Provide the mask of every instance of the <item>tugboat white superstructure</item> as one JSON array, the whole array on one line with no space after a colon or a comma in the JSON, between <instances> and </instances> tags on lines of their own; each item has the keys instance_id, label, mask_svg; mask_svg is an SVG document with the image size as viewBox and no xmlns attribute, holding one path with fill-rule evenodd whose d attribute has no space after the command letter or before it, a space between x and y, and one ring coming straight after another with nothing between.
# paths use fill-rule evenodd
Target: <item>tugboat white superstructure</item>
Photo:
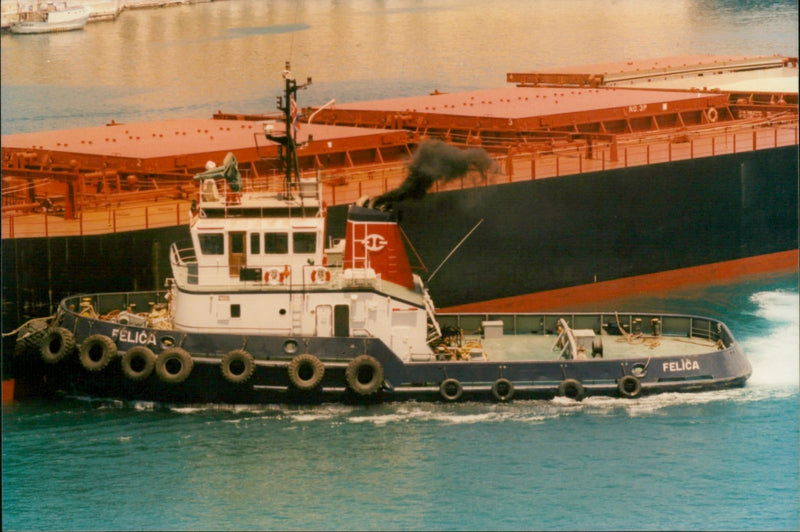
<instances>
[{"instance_id":1,"label":"tugboat white superstructure","mask_svg":"<svg viewBox=\"0 0 800 532\"><path fill-rule=\"evenodd\" d=\"M285 176L279 183L242 179L234 156L196 176L200 192L190 220L191 243L171 247L172 274L165 292L82 295L64 299L53 322L33 321L23 328L16 339L15 375L30 385L58 392L173 402L269 402L378 401L414 398L456 401L465 398L507 401L513 398L566 396L576 399L595 394L635 397L643 393L705 389L743 385L752 369L725 324L709 318L654 314L484 314L438 315L421 278L412 272L401 230L393 213L353 205L348 212L345 240L326 243L325 215L318 178L301 179L297 167L293 112L298 85L286 67L284 97L278 102L284 116L281 132L272 124L265 124L265 137L280 144Z\"/></svg>"}]
</instances>

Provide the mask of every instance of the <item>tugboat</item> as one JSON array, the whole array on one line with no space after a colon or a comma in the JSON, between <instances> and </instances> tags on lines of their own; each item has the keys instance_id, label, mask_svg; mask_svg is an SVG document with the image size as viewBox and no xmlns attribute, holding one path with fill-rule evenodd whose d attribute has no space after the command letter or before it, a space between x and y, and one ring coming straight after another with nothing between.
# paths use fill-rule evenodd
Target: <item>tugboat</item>
<instances>
[{"instance_id":1,"label":"tugboat","mask_svg":"<svg viewBox=\"0 0 800 532\"><path fill-rule=\"evenodd\" d=\"M279 144L284 176L276 183L242 179L235 156L228 154L220 167L210 164L197 176L199 191L190 222L191 243L171 245L172 276L163 291L77 295L63 299L54 318L30 321L18 331L13 367L19 388L58 394L175 403L262 403L375 402L413 399L451 402L469 400L506 402L513 399L565 397L578 400L594 394L627 397L667 391L695 391L744 385L751 373L751 366L726 325L714 319L694 316L611 312L593 313L438 314L421 277L412 270L402 230L394 212L354 205L348 209L345 239L325 245L325 212L319 179L302 177L297 164L296 93L301 87L286 66L284 96L277 101L283 120L263 125L266 138Z\"/></svg>"}]
</instances>

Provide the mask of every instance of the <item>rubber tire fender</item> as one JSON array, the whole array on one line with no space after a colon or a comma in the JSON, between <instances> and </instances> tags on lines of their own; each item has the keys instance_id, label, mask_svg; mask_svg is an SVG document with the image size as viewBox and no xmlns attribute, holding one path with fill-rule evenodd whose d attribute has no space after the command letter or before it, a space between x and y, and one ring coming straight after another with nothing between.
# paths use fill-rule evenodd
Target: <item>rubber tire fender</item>
<instances>
[{"instance_id":1,"label":"rubber tire fender","mask_svg":"<svg viewBox=\"0 0 800 532\"><path fill-rule=\"evenodd\" d=\"M510 401L513 397L515 391L513 383L509 380L505 378L499 378L492 384L491 393L495 401L504 402Z\"/></svg>"},{"instance_id":2,"label":"rubber tire fender","mask_svg":"<svg viewBox=\"0 0 800 532\"><path fill-rule=\"evenodd\" d=\"M585 390L581 382L576 379L564 379L559 385L558 392L558 396L565 397L578 401L582 401L586 396Z\"/></svg>"},{"instance_id":3,"label":"rubber tire fender","mask_svg":"<svg viewBox=\"0 0 800 532\"><path fill-rule=\"evenodd\" d=\"M346 378L348 386L359 395L366 396L376 393L380 389L384 382L384 370L380 362L370 355L362 354L351 360L346 369ZM363 379L366 375L370 378L367 380ZM369 370L369 374L365 373Z\"/></svg>"},{"instance_id":4,"label":"rubber tire fender","mask_svg":"<svg viewBox=\"0 0 800 532\"><path fill-rule=\"evenodd\" d=\"M76 346L74 335L67 329L60 327L54 327L47 332L42 339L40 352L43 360L49 364L53 364L57 363L73 352Z\"/></svg>"},{"instance_id":5,"label":"rubber tire fender","mask_svg":"<svg viewBox=\"0 0 800 532\"><path fill-rule=\"evenodd\" d=\"M118 352L117 347L113 340L107 336L99 334L88 336L82 343L79 352L79 358L81 363L86 370L93 372L97 372L103 370L116 357Z\"/></svg>"},{"instance_id":6,"label":"rubber tire fender","mask_svg":"<svg viewBox=\"0 0 800 532\"><path fill-rule=\"evenodd\" d=\"M185 350L179 347L172 347L159 354L156 360L155 367L155 371L160 380L167 383L176 384L180 383L187 379L193 368L193 360L190 354ZM177 361L180 365L180 369L176 372L172 372L171 367L173 361Z\"/></svg>"},{"instance_id":7,"label":"rubber tire fender","mask_svg":"<svg viewBox=\"0 0 800 532\"><path fill-rule=\"evenodd\" d=\"M220 367L223 377L228 381L234 384L240 384L245 382L251 378L255 370L255 360L252 354L245 350L241 349L237 349L229 352L224 355L221 361ZM240 373L234 372L233 365L241 362L243 369Z\"/></svg>"},{"instance_id":8,"label":"rubber tire fender","mask_svg":"<svg viewBox=\"0 0 800 532\"><path fill-rule=\"evenodd\" d=\"M315 389L321 384L325 371L325 366L318 357L308 353L304 353L296 356L290 361L288 368L288 374L291 384L296 388L303 391L309 391ZM305 376L310 366L311 374L307 379Z\"/></svg>"},{"instance_id":9,"label":"rubber tire fender","mask_svg":"<svg viewBox=\"0 0 800 532\"><path fill-rule=\"evenodd\" d=\"M463 387L457 379L453 378L448 378L440 383L439 392L442 398L449 402L454 402L461 398L463 391Z\"/></svg>"},{"instance_id":10,"label":"rubber tire fender","mask_svg":"<svg viewBox=\"0 0 800 532\"><path fill-rule=\"evenodd\" d=\"M632 375L624 375L618 382L618 390L621 396L627 398L637 398L641 393L641 384L638 378Z\"/></svg>"},{"instance_id":11,"label":"rubber tire fender","mask_svg":"<svg viewBox=\"0 0 800 532\"><path fill-rule=\"evenodd\" d=\"M140 381L145 379L153 372L156 361L156 355L148 347L142 346L136 346L126 351L121 358L121 364L122 370L125 376L134 381ZM138 360L142 360L143 366L140 370L135 369L134 365Z\"/></svg>"},{"instance_id":12,"label":"rubber tire fender","mask_svg":"<svg viewBox=\"0 0 800 532\"><path fill-rule=\"evenodd\" d=\"M15 348L14 352L15 356L27 355L30 353L39 353L43 339L48 329L47 323L42 319L34 319L25 325L19 332L15 342Z\"/></svg>"}]
</instances>

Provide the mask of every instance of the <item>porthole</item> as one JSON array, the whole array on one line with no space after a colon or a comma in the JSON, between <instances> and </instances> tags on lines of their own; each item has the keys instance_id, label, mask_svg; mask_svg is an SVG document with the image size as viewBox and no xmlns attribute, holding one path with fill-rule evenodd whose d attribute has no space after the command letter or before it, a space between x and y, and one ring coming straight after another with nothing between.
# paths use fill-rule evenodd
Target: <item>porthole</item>
<instances>
[{"instance_id":1,"label":"porthole","mask_svg":"<svg viewBox=\"0 0 800 532\"><path fill-rule=\"evenodd\" d=\"M160 339L160 343L161 347L165 349L171 347L175 345L175 340L170 336L165 336Z\"/></svg>"},{"instance_id":2,"label":"porthole","mask_svg":"<svg viewBox=\"0 0 800 532\"><path fill-rule=\"evenodd\" d=\"M297 341L293 340L288 340L284 342L284 351L289 354L293 354L297 352L298 348L298 344Z\"/></svg>"}]
</instances>

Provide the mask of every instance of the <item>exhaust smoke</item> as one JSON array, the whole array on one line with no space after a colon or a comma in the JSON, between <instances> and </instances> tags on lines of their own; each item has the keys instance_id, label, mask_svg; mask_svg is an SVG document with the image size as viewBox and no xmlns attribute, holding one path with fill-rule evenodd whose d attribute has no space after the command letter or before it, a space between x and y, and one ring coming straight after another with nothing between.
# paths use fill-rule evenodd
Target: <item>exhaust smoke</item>
<instances>
[{"instance_id":1,"label":"exhaust smoke","mask_svg":"<svg viewBox=\"0 0 800 532\"><path fill-rule=\"evenodd\" d=\"M419 199L423 197L431 186L437 181L447 182L465 175L471 170L476 170L485 178L487 172L495 168L496 164L486 151L480 148L471 148L462 150L438 140L429 140L420 144L414 153L409 168L409 172L404 182L397 188L374 199L371 206L375 208L391 209L394 203L408 199Z\"/></svg>"}]
</instances>

